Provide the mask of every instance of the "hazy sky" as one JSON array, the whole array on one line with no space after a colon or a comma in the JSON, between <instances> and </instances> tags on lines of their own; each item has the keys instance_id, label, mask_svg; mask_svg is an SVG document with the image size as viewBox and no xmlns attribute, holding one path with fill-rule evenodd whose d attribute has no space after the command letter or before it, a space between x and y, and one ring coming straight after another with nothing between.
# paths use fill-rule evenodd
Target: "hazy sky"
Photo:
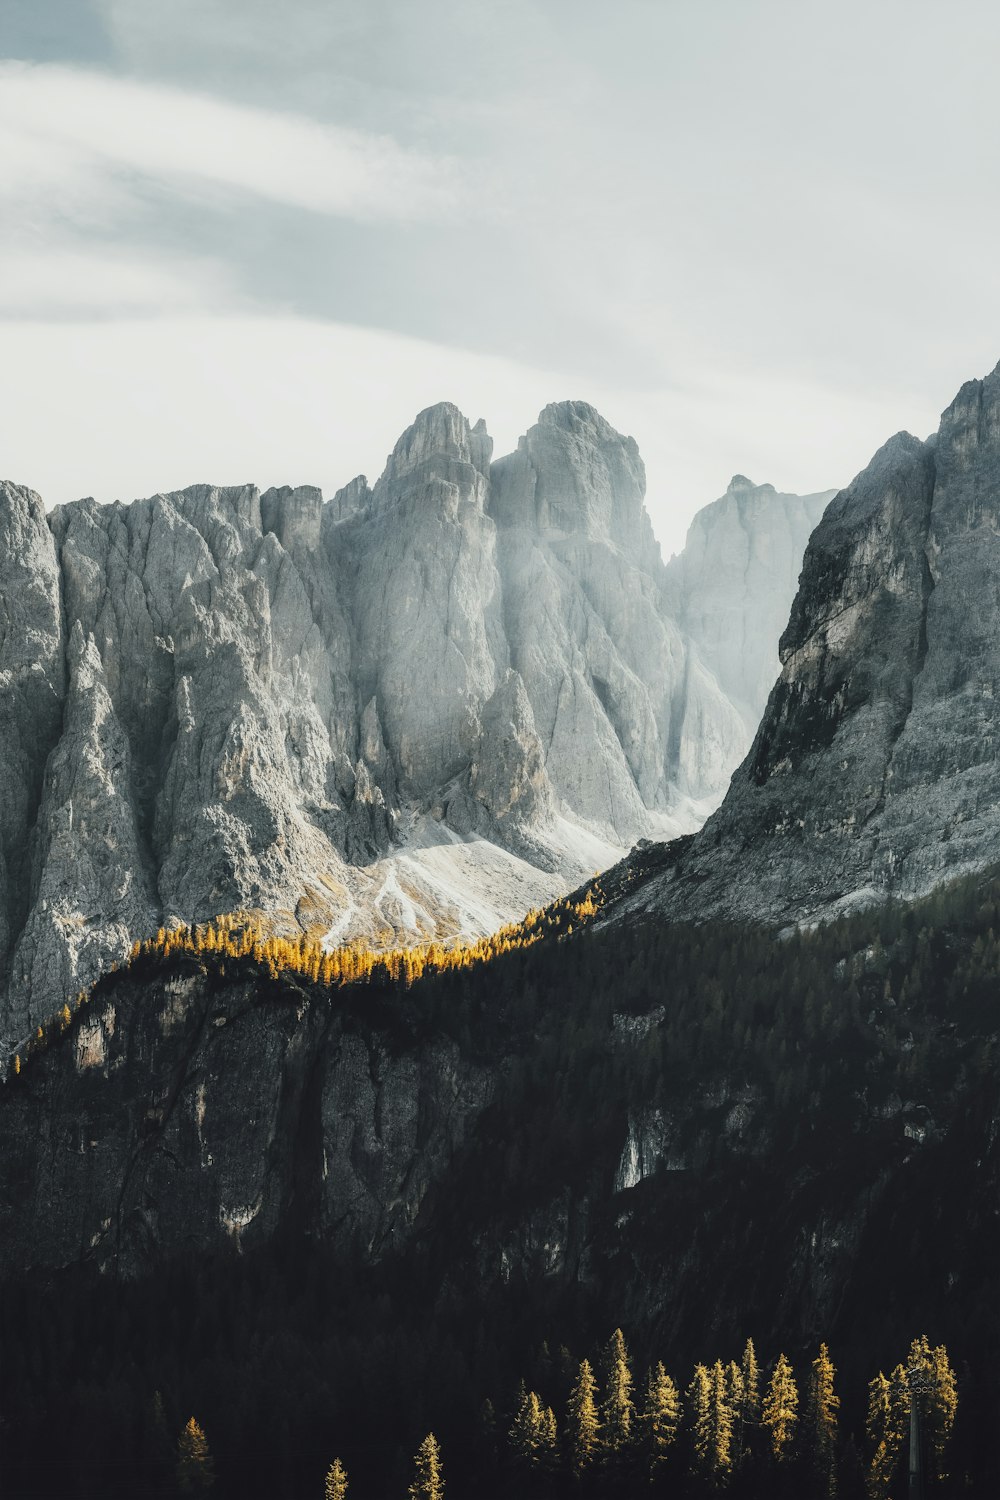
<instances>
[{"instance_id":1,"label":"hazy sky","mask_svg":"<svg viewBox=\"0 0 1000 1500\"><path fill-rule=\"evenodd\" d=\"M679 546L693 510L721 493L734 470L800 492L845 483L898 427L926 435L962 380L988 371L1000 357L997 62L1000 58L1000 8L984 0L823 0L144 0L0 0L0 474L32 485L51 503L90 493L105 501L198 482L320 483L328 494L361 470L375 477L398 434L421 406L451 398L509 449L547 400L586 398L637 439L647 462L650 512L667 552Z\"/></svg>"}]
</instances>

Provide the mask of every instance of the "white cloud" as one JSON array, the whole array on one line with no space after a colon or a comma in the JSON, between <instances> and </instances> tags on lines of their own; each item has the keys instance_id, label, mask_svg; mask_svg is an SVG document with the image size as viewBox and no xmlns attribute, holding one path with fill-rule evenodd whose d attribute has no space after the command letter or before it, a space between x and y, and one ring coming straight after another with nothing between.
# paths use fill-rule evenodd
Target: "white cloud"
<instances>
[{"instance_id":1,"label":"white cloud","mask_svg":"<svg viewBox=\"0 0 1000 1500\"><path fill-rule=\"evenodd\" d=\"M39 313L47 318L93 314L134 315L138 314L167 315L232 301L230 290L215 264L196 260L137 258L112 250L101 252L82 249L44 249L39 252L0 250L0 314L20 318Z\"/></svg>"},{"instance_id":2,"label":"white cloud","mask_svg":"<svg viewBox=\"0 0 1000 1500\"><path fill-rule=\"evenodd\" d=\"M73 68L8 62L0 64L0 192L18 197L66 191L76 203L81 195L75 188L82 172L90 184L106 175L136 174L170 183L179 191L212 187L327 214L367 221L405 221L446 211L454 205L458 189L454 164L402 147L390 137L316 122L306 117L239 105L170 87L140 83ZM64 205L50 197L49 210L57 213Z\"/></svg>"}]
</instances>

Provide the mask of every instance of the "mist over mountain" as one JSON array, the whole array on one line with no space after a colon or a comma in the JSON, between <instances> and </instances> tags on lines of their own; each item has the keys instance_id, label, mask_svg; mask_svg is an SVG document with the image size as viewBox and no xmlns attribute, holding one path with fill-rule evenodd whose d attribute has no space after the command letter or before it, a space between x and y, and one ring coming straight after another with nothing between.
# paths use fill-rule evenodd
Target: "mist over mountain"
<instances>
[{"instance_id":1,"label":"mist over mountain","mask_svg":"<svg viewBox=\"0 0 1000 1500\"><path fill-rule=\"evenodd\" d=\"M643 505L645 474L637 448L583 402L549 405L514 454L493 462L490 436L447 403L426 409L400 439L373 489L360 476L325 503L318 489L195 488L125 504L71 503L46 515L40 497L9 482L0 487L0 660L5 758L0 773L0 972L8 998L7 1034L15 1038L156 928L244 909L278 929L374 943L489 931L610 862L640 836L669 836L698 827L745 751L776 664L776 642L806 538L825 497L790 498L736 479L726 497L695 520L687 549L665 569Z\"/></svg>"}]
</instances>

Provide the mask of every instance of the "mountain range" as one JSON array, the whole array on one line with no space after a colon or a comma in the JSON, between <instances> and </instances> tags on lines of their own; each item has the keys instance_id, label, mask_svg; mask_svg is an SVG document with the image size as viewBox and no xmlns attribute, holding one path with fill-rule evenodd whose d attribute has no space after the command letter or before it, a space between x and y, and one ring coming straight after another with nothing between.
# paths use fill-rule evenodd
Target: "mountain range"
<instances>
[{"instance_id":1,"label":"mountain range","mask_svg":"<svg viewBox=\"0 0 1000 1500\"><path fill-rule=\"evenodd\" d=\"M374 487L360 476L325 503L318 489L195 488L120 505L83 500L46 513L38 495L8 482L0 487L0 714L5 756L0 772L0 971L7 1038L17 1039L156 929L241 909L276 931L379 944L489 932L611 862L637 838L690 832L717 801L750 741L777 667L776 645L808 535L830 495L788 496L736 476L724 497L695 517L684 552L664 566L644 506L645 473L637 448L583 402L549 405L512 455L493 461L490 436L447 403L424 410L397 443Z\"/></svg>"},{"instance_id":2,"label":"mountain range","mask_svg":"<svg viewBox=\"0 0 1000 1500\"><path fill-rule=\"evenodd\" d=\"M4 803L19 767L39 766L30 884L17 954L51 907L58 840L97 870L96 931L108 890L144 891L143 922L230 908L222 924L161 931L64 1009L49 989L49 1015L17 1050L0 1091L0 1310L13 1365L0 1373L13 1467L38 1494L84 1442L111 1472L146 1473L156 1451L142 1402L166 1388L174 1417L198 1409L224 1451L226 1493L307 1492L328 1427L364 1494L391 1494L421 1432L438 1432L463 1494L499 1494L498 1456L527 1368L544 1404L560 1401L560 1373L619 1322L639 1360L734 1360L748 1336L799 1365L828 1341L844 1388L843 1439L820 1489L758 1457L733 1478L733 1494L901 1494L903 1437L881 1458L865 1396L921 1332L953 1353L962 1421L948 1494L996 1492L991 1436L997 1339L1000 895L995 725L1000 513L1000 371L962 388L930 440L897 434L843 492L801 504L741 480L696 519L683 555L662 567L645 520L635 448L578 405L549 408L515 454L488 466L486 435L451 408L431 408L401 440L373 491L358 483L324 507L316 492L188 492L116 509L8 507L39 546L5 554L15 601L36 657L3 700L18 712ZM620 843L716 794L733 747L746 748L721 803L698 830L638 844L603 874L479 948L330 953L331 912L269 911L318 849L361 875L412 855L412 826L570 880L553 829ZM754 605L765 578L795 567L786 520L819 509L753 742L774 615ZM345 765L355 781L318 817L318 768ZM65 1392L77 1426L43 1440L42 1414ZM23 725L53 721L46 768ZM59 629L45 633L43 600L59 599ZM330 725L354 724L339 762ZM538 1493L559 1493L560 1474L537 1473Z\"/></svg>"}]
</instances>

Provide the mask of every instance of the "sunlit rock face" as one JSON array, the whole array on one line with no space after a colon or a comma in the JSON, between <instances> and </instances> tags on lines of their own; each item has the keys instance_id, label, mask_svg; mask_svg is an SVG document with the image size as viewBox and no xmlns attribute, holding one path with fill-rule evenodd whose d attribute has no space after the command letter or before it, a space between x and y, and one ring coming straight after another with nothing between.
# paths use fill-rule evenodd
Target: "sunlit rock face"
<instances>
[{"instance_id":1,"label":"sunlit rock face","mask_svg":"<svg viewBox=\"0 0 1000 1500\"><path fill-rule=\"evenodd\" d=\"M15 1039L155 927L248 908L278 927L338 941L406 942L487 930L579 882L639 837L691 831L721 794L751 735L739 675L766 678L775 643L755 620L773 617L760 594L786 587L794 548L780 528L792 502L764 490L739 524L754 559L721 633L711 622L728 595L717 581L734 570L731 526L696 528L697 556L679 586L663 565L644 505L645 477L637 446L581 401L549 405L513 455L494 461L487 429L445 402L422 412L398 441L374 487L358 476L326 503L317 488L195 487L122 505L83 500L46 514L38 497L11 484L0 487L0 965L6 998L5 1036ZM722 660L716 644L736 632L740 661Z\"/></svg>"},{"instance_id":2,"label":"sunlit rock face","mask_svg":"<svg viewBox=\"0 0 1000 1500\"><path fill-rule=\"evenodd\" d=\"M422 413L396 444L366 512L352 528L350 540L353 615L357 642L356 672L364 699L374 698L380 706L383 734L404 792L427 796L467 768L478 737L481 715L509 662L503 629L495 527L486 512L492 443L481 423L473 430L457 408L443 403Z\"/></svg>"},{"instance_id":3,"label":"sunlit rock face","mask_svg":"<svg viewBox=\"0 0 1000 1500\"><path fill-rule=\"evenodd\" d=\"M677 745L684 721L687 650L679 629L663 610L663 565L643 505L645 473L634 441L620 435L584 402L547 406L515 454L493 465L491 510L499 529L506 626L513 667L521 674L545 751L547 770L574 813L604 826L611 836L628 843L649 826L648 809L668 810L679 789L697 795L708 788L677 785ZM733 716L719 694L718 719Z\"/></svg>"},{"instance_id":4,"label":"sunlit rock face","mask_svg":"<svg viewBox=\"0 0 1000 1500\"><path fill-rule=\"evenodd\" d=\"M648 809L675 810L679 797L710 805L720 796L751 739L778 666L777 641L786 619L808 533L831 494L799 498L747 484L748 495L710 505L693 523L684 553L664 567L644 506L645 474L637 448L584 402L564 402L546 407L515 453L492 464L490 509L498 528L506 628L512 663L524 680L552 778L572 809L627 842L648 825Z\"/></svg>"},{"instance_id":5,"label":"sunlit rock face","mask_svg":"<svg viewBox=\"0 0 1000 1500\"><path fill-rule=\"evenodd\" d=\"M0 485L0 757L0 986L4 983L10 949L26 919L29 907L31 834L36 822L46 758L58 739L65 691L66 666L59 570L42 502L34 492L6 482Z\"/></svg>"},{"instance_id":6,"label":"sunlit rock face","mask_svg":"<svg viewBox=\"0 0 1000 1500\"><path fill-rule=\"evenodd\" d=\"M752 749L735 776L725 802L658 894L664 908L783 918L830 912L891 894L914 895L959 872L978 869L1000 859L1000 708L1000 370L966 385L943 414L937 435L924 443L903 432L889 440L859 477L829 505L806 550L799 590L780 646L782 667Z\"/></svg>"}]
</instances>

